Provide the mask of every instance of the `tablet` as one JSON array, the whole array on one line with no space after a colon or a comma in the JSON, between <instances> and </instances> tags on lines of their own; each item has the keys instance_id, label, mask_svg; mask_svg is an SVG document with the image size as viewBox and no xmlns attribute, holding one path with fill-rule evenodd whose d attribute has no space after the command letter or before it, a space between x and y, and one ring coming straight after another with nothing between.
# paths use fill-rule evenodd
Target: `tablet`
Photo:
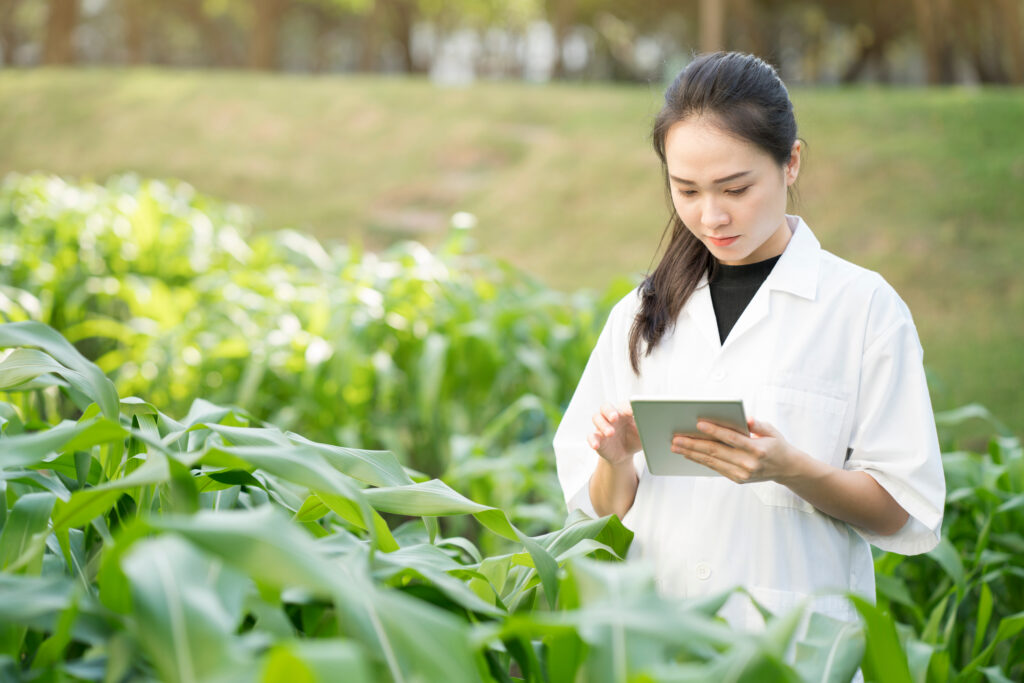
<instances>
[{"instance_id":1,"label":"tablet","mask_svg":"<svg viewBox=\"0 0 1024 683\"><path fill-rule=\"evenodd\" d=\"M633 396L630 401L649 470L654 475L687 476L718 476L717 472L670 450L673 434L679 433L708 439L708 434L699 431L696 426L698 419L703 419L735 430L749 436L742 400L698 400L664 397Z\"/></svg>"}]
</instances>

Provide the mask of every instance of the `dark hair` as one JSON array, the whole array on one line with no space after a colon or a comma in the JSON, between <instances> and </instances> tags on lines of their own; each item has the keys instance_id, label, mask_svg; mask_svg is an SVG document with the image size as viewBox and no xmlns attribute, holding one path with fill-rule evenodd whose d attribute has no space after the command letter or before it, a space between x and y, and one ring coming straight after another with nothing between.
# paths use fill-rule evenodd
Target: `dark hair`
<instances>
[{"instance_id":1,"label":"dark hair","mask_svg":"<svg viewBox=\"0 0 1024 683\"><path fill-rule=\"evenodd\" d=\"M690 232L674 209L668 175L665 147L666 133L676 123L694 116L707 116L723 130L757 146L782 166L790 159L792 147L797 138L796 122L788 92L774 68L756 56L734 52L716 52L698 56L679 73L665 92L665 103L655 118L652 134L653 147L661 160L668 202L671 214L661 240L671 231L670 243L656 269L643 281L639 293L643 302L631 328L629 343L630 358L633 370L639 376L640 342L646 345L646 355L650 354L672 325L704 274L714 277L717 261L700 240Z\"/></svg>"}]
</instances>

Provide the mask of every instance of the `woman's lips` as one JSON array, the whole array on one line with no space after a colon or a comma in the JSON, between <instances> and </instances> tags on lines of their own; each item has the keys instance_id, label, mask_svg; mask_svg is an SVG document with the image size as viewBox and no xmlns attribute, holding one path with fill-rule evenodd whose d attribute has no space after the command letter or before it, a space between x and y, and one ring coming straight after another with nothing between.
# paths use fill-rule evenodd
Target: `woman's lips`
<instances>
[{"instance_id":1,"label":"woman's lips","mask_svg":"<svg viewBox=\"0 0 1024 683\"><path fill-rule=\"evenodd\" d=\"M708 236L708 238L711 243L716 246L722 247L731 245L734 242L739 238L739 236L735 236L721 239Z\"/></svg>"}]
</instances>

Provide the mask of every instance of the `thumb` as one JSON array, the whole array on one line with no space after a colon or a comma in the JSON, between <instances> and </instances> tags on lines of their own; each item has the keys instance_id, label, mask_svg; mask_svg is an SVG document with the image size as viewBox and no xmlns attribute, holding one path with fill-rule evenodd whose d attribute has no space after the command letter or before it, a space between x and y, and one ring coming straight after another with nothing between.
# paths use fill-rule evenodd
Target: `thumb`
<instances>
[{"instance_id":1,"label":"thumb","mask_svg":"<svg viewBox=\"0 0 1024 683\"><path fill-rule=\"evenodd\" d=\"M748 418L748 425L752 433L759 436L776 437L781 436L777 429L768 422L757 420L753 418Z\"/></svg>"}]
</instances>

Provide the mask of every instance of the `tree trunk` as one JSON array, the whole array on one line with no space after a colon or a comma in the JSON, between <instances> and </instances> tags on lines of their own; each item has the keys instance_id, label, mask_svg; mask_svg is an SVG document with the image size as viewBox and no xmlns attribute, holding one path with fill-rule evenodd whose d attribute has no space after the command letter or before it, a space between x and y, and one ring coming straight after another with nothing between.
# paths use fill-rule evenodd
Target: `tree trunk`
<instances>
[{"instance_id":1,"label":"tree trunk","mask_svg":"<svg viewBox=\"0 0 1024 683\"><path fill-rule=\"evenodd\" d=\"M1005 84L1009 82L1010 78L1004 61L1006 37L1004 27L1000 25L999 12L991 0L968 6L960 6L953 19L960 35L959 42L974 68L978 79L983 83Z\"/></svg>"},{"instance_id":2,"label":"tree trunk","mask_svg":"<svg viewBox=\"0 0 1024 683\"><path fill-rule=\"evenodd\" d=\"M339 27L338 17L320 7L311 6L309 8L315 23L315 32L311 63L311 69L313 73L322 73L328 70L330 66L330 58L329 54L332 32Z\"/></svg>"},{"instance_id":3,"label":"tree trunk","mask_svg":"<svg viewBox=\"0 0 1024 683\"><path fill-rule=\"evenodd\" d=\"M145 28L143 0L121 0L120 4L124 28L124 37L128 63L132 65L142 64L145 60L145 43L144 36Z\"/></svg>"},{"instance_id":4,"label":"tree trunk","mask_svg":"<svg viewBox=\"0 0 1024 683\"><path fill-rule=\"evenodd\" d=\"M926 59L928 82L932 84L952 83L955 77L954 62L955 55L950 31L952 16L949 0L913 0L914 9L919 33Z\"/></svg>"},{"instance_id":5,"label":"tree trunk","mask_svg":"<svg viewBox=\"0 0 1024 683\"><path fill-rule=\"evenodd\" d=\"M248 62L250 69L271 70L278 68L279 50L279 30L282 19L290 4L290 0L252 0L252 7L255 14L250 39L249 58Z\"/></svg>"},{"instance_id":6,"label":"tree trunk","mask_svg":"<svg viewBox=\"0 0 1024 683\"><path fill-rule=\"evenodd\" d=\"M868 13L863 17L869 24L870 31L864 33L860 41L858 55L846 68L839 79L845 84L855 82L869 65L875 67L877 81L884 83L889 82L891 77L889 65L886 59L886 51L891 42L900 35L900 29L893 21L884 4L885 0L872 0Z\"/></svg>"},{"instance_id":7,"label":"tree trunk","mask_svg":"<svg viewBox=\"0 0 1024 683\"><path fill-rule=\"evenodd\" d=\"M724 34L725 0L700 0L700 35L699 39L700 51L705 53L723 50L725 46Z\"/></svg>"},{"instance_id":8,"label":"tree trunk","mask_svg":"<svg viewBox=\"0 0 1024 683\"><path fill-rule=\"evenodd\" d=\"M217 67L228 67L240 65L242 61L241 56L235 56L230 48L228 38L214 19L203 9L203 0L177 0L174 5L185 19L189 22L198 33L205 48L206 57Z\"/></svg>"},{"instance_id":9,"label":"tree trunk","mask_svg":"<svg viewBox=\"0 0 1024 683\"><path fill-rule=\"evenodd\" d=\"M65 65L74 63L74 54L73 37L78 15L78 0L50 0L50 6L43 52L43 63L47 65Z\"/></svg>"},{"instance_id":10,"label":"tree trunk","mask_svg":"<svg viewBox=\"0 0 1024 683\"><path fill-rule=\"evenodd\" d=\"M774 19L766 13L760 13L750 0L731 0L731 9L735 18L734 22L739 30L740 44L734 49L740 49L762 57L772 54L766 40L766 35L775 32Z\"/></svg>"},{"instance_id":11,"label":"tree trunk","mask_svg":"<svg viewBox=\"0 0 1024 683\"><path fill-rule=\"evenodd\" d=\"M555 48L555 59L552 68L552 79L561 80L565 78L566 73L563 55L563 49L566 37L575 20L576 10L576 0L553 0L549 3L548 20L553 29Z\"/></svg>"},{"instance_id":12,"label":"tree trunk","mask_svg":"<svg viewBox=\"0 0 1024 683\"><path fill-rule=\"evenodd\" d=\"M14 66L16 52L20 41L14 18L15 13L21 0L0 0L0 43L2 43L2 54L3 66L7 68Z\"/></svg>"},{"instance_id":13,"label":"tree trunk","mask_svg":"<svg viewBox=\"0 0 1024 683\"><path fill-rule=\"evenodd\" d=\"M1009 55L1009 71L1011 81L1016 84L1024 84L1024 28L1021 17L1021 3L1017 0L997 0L997 6L1000 24L1006 32L1007 44Z\"/></svg>"},{"instance_id":14,"label":"tree trunk","mask_svg":"<svg viewBox=\"0 0 1024 683\"><path fill-rule=\"evenodd\" d=\"M390 35L400 47L400 55L403 70L407 73L423 73L424 69L415 64L412 54L411 45L412 28L416 17L416 6L412 0L377 0L377 3L386 4L389 16L388 24Z\"/></svg>"},{"instance_id":15,"label":"tree trunk","mask_svg":"<svg viewBox=\"0 0 1024 683\"><path fill-rule=\"evenodd\" d=\"M377 55L379 43L380 27L382 22L383 14L380 2L374 2L371 11L362 17L362 27L358 33L362 39L359 48L359 55L357 67L358 71L367 73L375 71L377 62Z\"/></svg>"}]
</instances>

